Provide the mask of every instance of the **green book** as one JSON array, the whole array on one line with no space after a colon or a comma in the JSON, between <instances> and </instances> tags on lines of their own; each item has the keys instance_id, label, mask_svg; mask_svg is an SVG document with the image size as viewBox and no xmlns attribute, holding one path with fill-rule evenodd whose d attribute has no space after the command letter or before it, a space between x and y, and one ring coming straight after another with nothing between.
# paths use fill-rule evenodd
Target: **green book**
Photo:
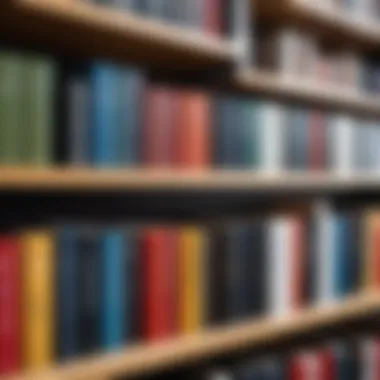
<instances>
[{"instance_id":1,"label":"green book","mask_svg":"<svg viewBox=\"0 0 380 380\"><path fill-rule=\"evenodd\" d=\"M260 123L259 121L259 117L258 102L250 100L246 100L244 106L245 110L244 111L245 115L244 117L246 126L245 129L245 145L246 143L245 152L245 161L247 168L253 169L257 169L259 165L259 127Z\"/></svg>"},{"instance_id":2,"label":"green book","mask_svg":"<svg viewBox=\"0 0 380 380\"><path fill-rule=\"evenodd\" d=\"M0 164L5 165L15 165L20 163L20 147L19 143L22 136L22 110L20 106L21 94L21 82L22 56L12 52L4 51L0 51Z\"/></svg>"},{"instance_id":3,"label":"green book","mask_svg":"<svg viewBox=\"0 0 380 380\"><path fill-rule=\"evenodd\" d=\"M23 138L21 142L22 146L22 163L29 165L45 165L53 162L53 144L54 138L53 134L54 120L54 110L55 106L54 101L56 70L54 62L48 58L33 56L28 56L23 63L22 73L23 81L23 91L22 95L23 111Z\"/></svg>"}]
</instances>

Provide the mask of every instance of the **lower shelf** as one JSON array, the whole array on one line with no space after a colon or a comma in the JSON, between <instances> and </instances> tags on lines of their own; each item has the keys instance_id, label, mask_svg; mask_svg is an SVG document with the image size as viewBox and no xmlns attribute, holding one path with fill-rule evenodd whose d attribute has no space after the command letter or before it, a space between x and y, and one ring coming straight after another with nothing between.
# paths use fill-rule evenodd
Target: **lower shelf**
<instances>
[{"instance_id":1,"label":"lower shelf","mask_svg":"<svg viewBox=\"0 0 380 380\"><path fill-rule=\"evenodd\" d=\"M257 350L286 344L296 348L304 337L330 335L333 330L338 337L342 328L355 326L353 331L358 332L368 328L370 322L380 315L380 293L367 293L354 296L336 305L323 308L312 308L301 311L282 319L265 319L256 321L246 322L201 332L193 336L181 337L160 343L138 345L118 352L77 360L67 364L51 368L41 372L20 374L16 376L6 378L17 380L52 380L65 379L76 380L99 379L108 379L118 376L138 376L193 363L199 360L209 359L246 350Z\"/></svg>"}]
</instances>

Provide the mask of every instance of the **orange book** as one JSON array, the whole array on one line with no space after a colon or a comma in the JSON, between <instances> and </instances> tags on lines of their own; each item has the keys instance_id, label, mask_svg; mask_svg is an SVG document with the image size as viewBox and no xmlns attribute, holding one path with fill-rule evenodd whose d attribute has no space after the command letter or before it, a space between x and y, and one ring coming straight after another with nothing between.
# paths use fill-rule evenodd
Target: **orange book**
<instances>
[{"instance_id":1,"label":"orange book","mask_svg":"<svg viewBox=\"0 0 380 380\"><path fill-rule=\"evenodd\" d=\"M210 165L211 158L210 145L211 144L210 133L211 129L210 100L209 96L204 92L192 90L186 90L178 94L176 108L175 127L175 162L176 166L184 168L198 169L206 167Z\"/></svg>"},{"instance_id":2,"label":"orange book","mask_svg":"<svg viewBox=\"0 0 380 380\"><path fill-rule=\"evenodd\" d=\"M178 274L178 304L179 330L183 333L189 333L197 331L202 327L204 318L204 310L203 299L205 291L204 281L205 239L204 233L201 228L191 227L181 228L179 235L178 260L179 267Z\"/></svg>"},{"instance_id":3,"label":"orange book","mask_svg":"<svg viewBox=\"0 0 380 380\"><path fill-rule=\"evenodd\" d=\"M371 210L364 213L363 223L364 235L363 243L364 245L363 250L364 254L363 277L363 285L365 289L372 290L380 286L380 212Z\"/></svg>"}]
</instances>

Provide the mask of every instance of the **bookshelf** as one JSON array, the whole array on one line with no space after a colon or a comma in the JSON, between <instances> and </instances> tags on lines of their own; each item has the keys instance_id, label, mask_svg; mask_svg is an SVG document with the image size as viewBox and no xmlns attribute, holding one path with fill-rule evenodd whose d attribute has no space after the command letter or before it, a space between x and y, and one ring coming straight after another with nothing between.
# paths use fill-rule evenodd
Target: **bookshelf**
<instances>
[{"instance_id":1,"label":"bookshelf","mask_svg":"<svg viewBox=\"0 0 380 380\"><path fill-rule=\"evenodd\" d=\"M359 323L363 326L367 326L374 318L380 315L380 299L378 294L374 293L356 295L335 306L312 308L297 312L283 319L266 319L255 321L249 321L222 328L218 328L204 331L192 336L178 338L155 344L135 346L112 354L95 356L90 358L77 360L65 365L55 367L40 372L20 374L15 377L9 376L1 379L6 380L47 380L64 379L68 380L107 379L121 375L128 376L135 376L148 374L157 371L193 363L199 360L203 360L245 349L254 350L264 349L269 346L282 344L295 346L292 342L298 341L304 337L313 336L317 334L330 333L333 327L338 330L352 324Z\"/></svg>"},{"instance_id":2,"label":"bookshelf","mask_svg":"<svg viewBox=\"0 0 380 380\"><path fill-rule=\"evenodd\" d=\"M126 12L122 13L100 6L80 1L62 0L7 0L0 3L0 37L7 42L16 42L31 47L37 47L52 53L61 53L83 58L98 56L114 59L120 61L131 61L148 66L159 67L189 69L193 70L213 66L233 64L236 55L231 44L218 38L179 27L171 26Z\"/></svg>"},{"instance_id":3,"label":"bookshelf","mask_svg":"<svg viewBox=\"0 0 380 380\"><path fill-rule=\"evenodd\" d=\"M241 190L254 192L299 192L308 190L330 192L330 191L346 193L347 191L368 190L377 189L380 185L380 177L368 174L342 175L327 174L293 173L280 175L276 174L255 174L249 171L223 170L197 171L192 172L184 171L137 169L104 169L64 168L58 169L0 168L0 191L15 191L19 192L38 191L80 191L91 193L116 190L129 192L133 190L150 191L168 190L173 191L211 191L215 192L229 190Z\"/></svg>"},{"instance_id":4,"label":"bookshelf","mask_svg":"<svg viewBox=\"0 0 380 380\"><path fill-rule=\"evenodd\" d=\"M231 41L181 27L166 24L127 12L120 12L80 1L62 0L3 0L0 4L0 37L4 42L33 48L55 54L62 54L79 58L109 58L121 63L129 62L149 68L182 71L206 74L213 70L233 67L239 60L239 54ZM199 360L210 359L246 350L265 351L269 347L274 351L285 344L297 349L299 342L311 336L329 334L333 331L339 332L348 325L355 325L355 333L368 328L367 322L380 315L380 298L378 293L362 293L329 307L303 309L283 319L271 319L253 320L218 328L207 329L194 335L175 338L161 343L145 344L124 348L117 352L78 359L37 372L21 372L15 376L1 378L8 380L109 379L119 376L136 376L150 374L163 370L192 364ZM0 192L16 194L77 192L88 194L112 191L125 192L173 191L179 194L186 191L218 192L223 191L259 193L299 193L310 190L327 193L350 194L357 191L380 189L380 173L359 174L315 173L310 172L261 174L249 171L213 169L202 171L152 170L143 168L127 169L101 169L74 167L51 167L43 168L21 167L0 167ZM357 91L297 78L289 78L249 68L231 73L220 81L220 88L233 91L345 111L367 117L380 117L380 98ZM349 14L319 7L314 2L297 0L251 1L257 7L259 19L307 28L332 41L352 47L357 50L370 51L380 47L380 27L378 23L358 21Z\"/></svg>"},{"instance_id":5,"label":"bookshelf","mask_svg":"<svg viewBox=\"0 0 380 380\"><path fill-rule=\"evenodd\" d=\"M380 25L374 20L361 19L352 15L346 11L338 10L331 7L325 7L318 1L290 0L272 0L268 1L252 0L254 6L260 20L264 20L289 25L294 25L303 29L307 29L327 40L334 43L339 46L353 47L357 50L368 51L372 51L379 47L380 41Z\"/></svg>"}]
</instances>

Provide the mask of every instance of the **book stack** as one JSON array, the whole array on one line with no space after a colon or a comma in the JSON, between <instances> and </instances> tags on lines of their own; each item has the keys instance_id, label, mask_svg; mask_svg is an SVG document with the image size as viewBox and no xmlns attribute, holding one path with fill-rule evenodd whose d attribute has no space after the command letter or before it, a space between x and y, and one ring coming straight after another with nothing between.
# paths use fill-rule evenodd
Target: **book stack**
<instances>
[{"instance_id":1,"label":"book stack","mask_svg":"<svg viewBox=\"0 0 380 380\"><path fill-rule=\"evenodd\" d=\"M141 341L149 342L197 332L202 329L265 316L276 319L286 317L299 308L311 304L330 305L362 289L375 289L379 286L378 259L378 236L380 229L380 214L377 210L349 211L333 211L328 204L320 203L311 214L283 214L245 221L226 221L217 225L61 225L54 228L43 228L1 233L0 244L0 321L1 373L24 368L34 369L93 352L113 350L121 346Z\"/></svg>"},{"instance_id":2,"label":"book stack","mask_svg":"<svg viewBox=\"0 0 380 380\"><path fill-rule=\"evenodd\" d=\"M258 358L233 365L229 368L221 369L208 369L202 370L196 373L196 378L207 380L249 380L253 379L278 380L282 379L297 380L308 380L312 379L319 380L374 380L378 379L380 375L379 360L379 343L377 337L365 337L354 340L341 340L332 342L314 349L309 349L279 357L272 357ZM194 378L194 373L189 375L188 379Z\"/></svg>"}]
</instances>

